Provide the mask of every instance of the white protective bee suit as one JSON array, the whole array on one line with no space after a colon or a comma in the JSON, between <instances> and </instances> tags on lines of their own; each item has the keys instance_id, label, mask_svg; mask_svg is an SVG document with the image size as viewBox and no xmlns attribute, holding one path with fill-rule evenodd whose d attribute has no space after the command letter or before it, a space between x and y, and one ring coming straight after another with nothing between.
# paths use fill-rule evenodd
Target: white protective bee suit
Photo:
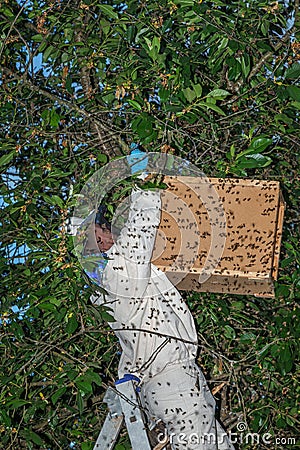
<instances>
[{"instance_id":1,"label":"white protective bee suit","mask_svg":"<svg viewBox=\"0 0 300 450\"><path fill-rule=\"evenodd\" d=\"M102 274L102 285L109 295L105 295L105 304L111 309L115 322L110 324L120 342L122 349L119 371L120 378L129 373L137 376L141 381L141 401L149 415L154 419L163 421L168 432L172 450L230 450L234 448L215 417L215 401L208 387L200 369L195 362L197 351L197 335L191 313L177 290L168 279L166 275L150 262L157 231L160 221L161 205L160 192L138 190L131 193L131 205L128 219L117 240L107 253L109 260ZM104 301L94 298L98 304Z\"/></svg>"}]
</instances>

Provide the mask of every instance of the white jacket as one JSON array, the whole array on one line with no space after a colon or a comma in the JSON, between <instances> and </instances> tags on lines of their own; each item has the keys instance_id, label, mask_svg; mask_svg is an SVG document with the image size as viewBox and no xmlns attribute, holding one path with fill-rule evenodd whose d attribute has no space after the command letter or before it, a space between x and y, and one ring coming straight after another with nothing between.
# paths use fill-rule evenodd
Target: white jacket
<instances>
[{"instance_id":1,"label":"white jacket","mask_svg":"<svg viewBox=\"0 0 300 450\"><path fill-rule=\"evenodd\" d=\"M166 275L151 263L151 258L157 230L160 222L161 204L159 191L152 191L134 190L131 195L131 203L128 220L116 242L107 253L109 260L103 274L103 287L109 293L105 297L105 304L111 309L115 322L110 324L119 340L123 351L119 366L119 376L121 377L126 373L133 373L145 382L150 377L163 371L166 366L175 363L195 359L197 351L197 336L192 316L188 308L177 290L168 279ZM95 299L96 303L100 303L100 298Z\"/></svg>"}]
</instances>

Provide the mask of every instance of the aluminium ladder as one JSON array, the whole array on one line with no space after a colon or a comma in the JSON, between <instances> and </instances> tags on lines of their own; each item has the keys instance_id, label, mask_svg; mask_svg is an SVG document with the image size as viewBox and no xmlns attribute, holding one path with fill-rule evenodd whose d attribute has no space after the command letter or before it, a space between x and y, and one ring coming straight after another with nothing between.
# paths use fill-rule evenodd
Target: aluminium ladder
<instances>
[{"instance_id":1,"label":"aluminium ladder","mask_svg":"<svg viewBox=\"0 0 300 450\"><path fill-rule=\"evenodd\" d=\"M132 450L140 450L142 445L143 450L151 450L151 448L145 426L144 421L138 399L136 382L140 380L133 375L127 374L115 383L117 389L108 388L103 400L108 406L109 411L107 415L104 423L96 442L93 450L113 450L121 430L124 420L127 428L129 438L132 446Z\"/></svg>"}]
</instances>

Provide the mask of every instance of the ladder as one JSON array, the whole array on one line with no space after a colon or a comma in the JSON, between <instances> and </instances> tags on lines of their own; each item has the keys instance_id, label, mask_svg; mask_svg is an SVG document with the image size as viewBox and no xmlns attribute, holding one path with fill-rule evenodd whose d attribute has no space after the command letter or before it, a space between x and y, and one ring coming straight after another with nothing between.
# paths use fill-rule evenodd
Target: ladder
<instances>
[{"instance_id":1,"label":"ladder","mask_svg":"<svg viewBox=\"0 0 300 450\"><path fill-rule=\"evenodd\" d=\"M139 403L137 391L137 382L140 382L139 378L127 373L123 378L119 380L115 383L116 389L109 387L107 390L103 400L108 406L109 411L94 447L93 450L113 450L121 430L123 423L125 422L129 437L132 446L132 450L151 450L150 444L146 430L142 413Z\"/></svg>"}]
</instances>

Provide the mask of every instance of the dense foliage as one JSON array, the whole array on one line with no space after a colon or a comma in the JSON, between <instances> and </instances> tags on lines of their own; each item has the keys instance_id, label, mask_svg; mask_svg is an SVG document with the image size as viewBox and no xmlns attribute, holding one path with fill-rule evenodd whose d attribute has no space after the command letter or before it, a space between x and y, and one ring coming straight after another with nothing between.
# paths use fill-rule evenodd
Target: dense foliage
<instances>
[{"instance_id":1,"label":"dense foliage","mask_svg":"<svg viewBox=\"0 0 300 450\"><path fill-rule=\"evenodd\" d=\"M189 159L211 176L230 176L280 180L287 205L276 299L258 299L253 297L185 293L198 327L201 351L199 359L219 401L221 419L234 433L239 422L246 422L250 432L273 435L271 446L261 441L258 446L242 438L238 448L295 448L289 438L296 438L299 392L296 354L299 350L299 248L299 184L300 38L299 0L224 1L164 0L159 2L76 0L16 1L0 0L1 43L0 52L1 79L0 84L2 240L0 265L3 290L1 296L0 449L91 449L105 416L105 406L102 399L106 386L114 380L120 349L106 323L107 311L90 305L89 298L93 290L74 255L70 236L66 234L64 226L83 184L94 171L119 155L128 154L130 142L137 142L146 151L168 152ZM119 449L130 448L125 435L120 440Z\"/></svg>"}]
</instances>

